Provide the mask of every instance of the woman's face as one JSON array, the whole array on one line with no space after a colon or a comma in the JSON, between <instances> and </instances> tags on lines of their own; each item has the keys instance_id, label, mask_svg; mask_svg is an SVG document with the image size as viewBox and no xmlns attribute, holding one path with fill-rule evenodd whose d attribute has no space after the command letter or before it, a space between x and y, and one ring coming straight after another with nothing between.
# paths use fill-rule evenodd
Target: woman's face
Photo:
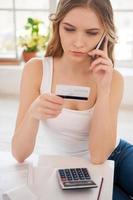
<instances>
[{"instance_id":1,"label":"woman's face","mask_svg":"<svg viewBox=\"0 0 133 200\"><path fill-rule=\"evenodd\" d=\"M104 32L104 28L100 20L93 10L89 8L76 7L69 12L68 12L64 18L60 23L59 27L59 31L61 43L65 54L74 58L82 60L88 57L87 53L96 47L97 44L102 36L103 32Z\"/></svg>"}]
</instances>

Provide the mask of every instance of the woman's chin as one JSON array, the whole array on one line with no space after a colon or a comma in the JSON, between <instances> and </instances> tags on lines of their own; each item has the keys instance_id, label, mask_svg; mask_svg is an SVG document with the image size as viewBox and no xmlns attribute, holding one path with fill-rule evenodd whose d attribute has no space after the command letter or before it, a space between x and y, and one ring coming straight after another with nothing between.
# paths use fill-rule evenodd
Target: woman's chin
<instances>
[{"instance_id":1,"label":"woman's chin","mask_svg":"<svg viewBox=\"0 0 133 200\"><path fill-rule=\"evenodd\" d=\"M71 56L71 60L72 60L78 63L86 61L86 58L84 57L77 57Z\"/></svg>"}]
</instances>

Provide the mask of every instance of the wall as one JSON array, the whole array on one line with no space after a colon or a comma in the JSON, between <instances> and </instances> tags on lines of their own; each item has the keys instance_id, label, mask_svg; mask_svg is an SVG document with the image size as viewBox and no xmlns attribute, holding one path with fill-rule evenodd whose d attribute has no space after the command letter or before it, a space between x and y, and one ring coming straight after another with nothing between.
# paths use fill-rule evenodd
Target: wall
<instances>
[{"instance_id":1,"label":"wall","mask_svg":"<svg viewBox=\"0 0 133 200\"><path fill-rule=\"evenodd\" d=\"M133 92L132 94L133 90L133 68L119 68L118 70L120 71L124 78L124 93L122 101L122 105L125 106L129 106L133 108Z\"/></svg>"},{"instance_id":2,"label":"wall","mask_svg":"<svg viewBox=\"0 0 133 200\"><path fill-rule=\"evenodd\" d=\"M19 91L21 76L23 68L22 66L0 66L0 94L19 95Z\"/></svg>"}]
</instances>

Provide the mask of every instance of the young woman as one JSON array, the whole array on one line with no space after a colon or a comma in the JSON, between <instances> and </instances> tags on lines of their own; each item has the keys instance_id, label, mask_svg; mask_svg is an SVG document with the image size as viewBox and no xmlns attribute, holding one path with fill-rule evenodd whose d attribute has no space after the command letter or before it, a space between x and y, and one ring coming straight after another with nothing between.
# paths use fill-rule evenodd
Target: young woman
<instances>
[{"instance_id":1,"label":"young woman","mask_svg":"<svg viewBox=\"0 0 133 200\"><path fill-rule=\"evenodd\" d=\"M129 195L133 195L133 173L132 169L133 157L133 146L126 142L117 138L117 115L123 92L123 79L119 72L114 69L114 64L113 51L116 40L116 35L113 20L113 11L109 0L60 0L55 14L51 15L51 19L53 24L53 34L47 49L45 57L41 59L36 58L31 60L26 64L23 72L21 84L20 103L16 125L15 133L12 142L12 152L14 156L19 162L23 162L33 151L35 145L39 122L41 123L44 134L44 154L60 154L65 155L78 156L90 159L92 163L98 164L103 163L107 158L115 160L115 183L113 199L129 199ZM90 88L90 93L87 101L79 101L63 99L55 94L57 84L80 86L84 86ZM105 37L99 49L96 48L104 34Z\"/></svg>"}]
</instances>

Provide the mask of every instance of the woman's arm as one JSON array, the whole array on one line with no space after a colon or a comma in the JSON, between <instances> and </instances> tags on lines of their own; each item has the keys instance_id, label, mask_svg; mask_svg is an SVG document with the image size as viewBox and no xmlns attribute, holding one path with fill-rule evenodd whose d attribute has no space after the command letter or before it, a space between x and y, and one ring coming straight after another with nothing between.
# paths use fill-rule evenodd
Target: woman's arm
<instances>
[{"instance_id":1,"label":"woman's arm","mask_svg":"<svg viewBox=\"0 0 133 200\"><path fill-rule=\"evenodd\" d=\"M111 89L106 89L108 90L102 92L98 95L91 123L91 128L89 136L89 145L91 156L91 161L98 164L104 162L109 156L115 147L116 143L117 129L117 116L123 92L123 80L122 76L118 72L114 70L113 74L112 79Z\"/></svg>"},{"instance_id":2,"label":"woman's arm","mask_svg":"<svg viewBox=\"0 0 133 200\"><path fill-rule=\"evenodd\" d=\"M33 59L26 63L23 72L21 81L20 96L20 102L19 109L17 117L15 132L12 141L12 152L14 156L19 162L23 162L25 158L27 158L32 152L34 148L35 142L36 137L39 124L39 120L36 119L32 117L30 110L30 106L35 99L40 95L40 90L39 90L41 82L42 74L42 64L40 60L38 59Z\"/></svg>"},{"instance_id":3,"label":"woman's arm","mask_svg":"<svg viewBox=\"0 0 133 200\"><path fill-rule=\"evenodd\" d=\"M91 123L91 125L89 137L89 145L91 157L91 161L94 163L99 163L97 164L104 162L109 156L115 147L116 143L117 127L117 119L118 111L120 104L123 92L123 80L122 76L118 72L113 69L113 64L111 60L108 55L108 39L107 36L104 45L103 50L97 49L93 50L88 54L91 56L95 56L96 54L96 59L91 63L90 70L92 71L92 75L96 83L97 87L97 99Z\"/></svg>"},{"instance_id":4,"label":"woman's arm","mask_svg":"<svg viewBox=\"0 0 133 200\"><path fill-rule=\"evenodd\" d=\"M22 77L20 95L20 104L19 109L16 126L15 132L12 141L12 152L14 156L19 162L23 162L33 151L35 145L36 139L39 123L40 120L45 120L49 118L53 118L58 116L62 110L64 101L63 98L57 96L53 94L41 94L40 96L40 88L42 77L42 65L42 61L38 59L33 59L27 63L24 69Z\"/></svg>"}]
</instances>

